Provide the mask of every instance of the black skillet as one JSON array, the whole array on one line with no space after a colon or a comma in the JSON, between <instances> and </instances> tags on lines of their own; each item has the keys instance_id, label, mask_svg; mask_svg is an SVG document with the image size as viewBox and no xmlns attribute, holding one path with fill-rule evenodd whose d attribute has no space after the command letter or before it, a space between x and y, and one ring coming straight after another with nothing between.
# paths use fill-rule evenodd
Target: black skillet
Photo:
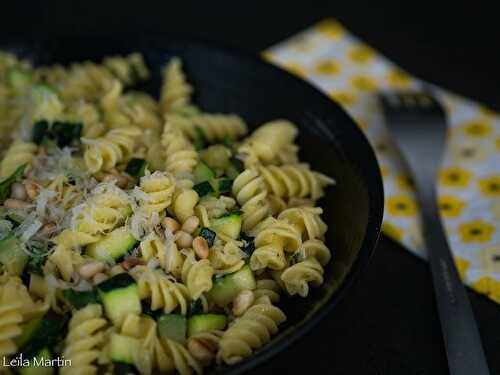
<instances>
[{"instance_id":1,"label":"black skillet","mask_svg":"<svg viewBox=\"0 0 500 375\"><path fill-rule=\"evenodd\" d=\"M31 45L4 46L32 60L37 64L69 63L84 60L100 60L105 56L128 53L137 51L143 54L152 72L152 78L139 88L157 96L161 80L160 69L172 56L181 56L189 80L195 88L195 102L204 110L211 112L233 112L242 116L252 128L272 119L285 118L297 124L300 129L299 143L301 160L308 162L313 168L335 178L337 184L328 190L320 205L325 208L324 218L329 226L326 241L333 254L333 259L326 268L324 285L316 289L305 299L299 297L287 299L281 305L287 316L287 321L273 341L251 357L233 366L220 368L212 373L221 374L237 374L245 372L285 350L293 342L301 337L322 319L335 319L335 306L355 280L359 278L373 253L380 231L383 213L383 188L378 164L369 143L350 117L333 101L305 82L263 61L255 56L215 46L202 42L171 40L163 38L121 41L111 40L70 40Z\"/></svg>"}]
</instances>

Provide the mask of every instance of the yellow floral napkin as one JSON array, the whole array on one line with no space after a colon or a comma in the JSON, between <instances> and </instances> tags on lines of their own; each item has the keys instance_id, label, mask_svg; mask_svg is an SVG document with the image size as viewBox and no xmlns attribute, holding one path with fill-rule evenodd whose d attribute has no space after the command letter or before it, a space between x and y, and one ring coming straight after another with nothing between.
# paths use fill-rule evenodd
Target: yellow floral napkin
<instances>
[{"instance_id":1,"label":"yellow floral napkin","mask_svg":"<svg viewBox=\"0 0 500 375\"><path fill-rule=\"evenodd\" d=\"M389 139L382 115L374 93L378 91L409 89L422 87L423 82L411 76L348 32L344 27L334 20L326 20L264 52L264 56L272 62L307 80L321 89L343 106L365 133L376 152L382 172L386 197L383 230L387 235L403 244L417 255L425 257L427 252L423 249L413 186L399 156ZM434 93L446 107L449 123L448 147L439 177L439 204L450 244L461 276L465 283L500 303L500 116L481 105L431 85Z\"/></svg>"}]
</instances>

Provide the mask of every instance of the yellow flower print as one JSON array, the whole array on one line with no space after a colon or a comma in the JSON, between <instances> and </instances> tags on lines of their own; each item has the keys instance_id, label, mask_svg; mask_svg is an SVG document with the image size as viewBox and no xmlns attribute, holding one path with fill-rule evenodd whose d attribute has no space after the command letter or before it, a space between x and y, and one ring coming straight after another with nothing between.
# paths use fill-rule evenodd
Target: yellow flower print
<instances>
[{"instance_id":1,"label":"yellow flower print","mask_svg":"<svg viewBox=\"0 0 500 375\"><path fill-rule=\"evenodd\" d=\"M441 215L446 218L454 218L460 215L462 211L465 206L465 202L457 197L450 195L443 195L438 197L438 203Z\"/></svg>"},{"instance_id":2,"label":"yellow flower print","mask_svg":"<svg viewBox=\"0 0 500 375\"><path fill-rule=\"evenodd\" d=\"M481 269L486 272L500 272L500 242L492 247L484 249L479 252L480 256L480 261Z\"/></svg>"},{"instance_id":3,"label":"yellow flower print","mask_svg":"<svg viewBox=\"0 0 500 375\"><path fill-rule=\"evenodd\" d=\"M328 19L321 22L316 25L316 29L324 36L331 39L336 40L343 36L344 32L342 25L338 22L332 19Z\"/></svg>"},{"instance_id":4,"label":"yellow flower print","mask_svg":"<svg viewBox=\"0 0 500 375\"><path fill-rule=\"evenodd\" d=\"M463 242L467 243L476 242L485 242L490 241L495 230L494 226L482 220L475 220L473 221L467 222L460 224L458 229L461 238Z\"/></svg>"},{"instance_id":5,"label":"yellow flower print","mask_svg":"<svg viewBox=\"0 0 500 375\"><path fill-rule=\"evenodd\" d=\"M391 196L387 198L386 205L388 211L391 215L396 216L403 216L407 217L415 215L417 211L417 207L415 201L411 197L404 195L394 195L396 196Z\"/></svg>"},{"instance_id":6,"label":"yellow flower print","mask_svg":"<svg viewBox=\"0 0 500 375\"><path fill-rule=\"evenodd\" d=\"M340 72L340 66L335 60L331 59L325 59L318 62L315 67L315 71L317 74L324 75L334 75Z\"/></svg>"},{"instance_id":7,"label":"yellow flower print","mask_svg":"<svg viewBox=\"0 0 500 375\"><path fill-rule=\"evenodd\" d=\"M455 265L459 274L461 280L465 280L465 276L467 271L470 266L470 262L469 261L459 257L455 256L454 259Z\"/></svg>"},{"instance_id":8,"label":"yellow flower print","mask_svg":"<svg viewBox=\"0 0 500 375\"><path fill-rule=\"evenodd\" d=\"M376 88L376 81L371 78L366 76L358 75L352 78L351 82L354 88L360 91L371 92L375 90Z\"/></svg>"},{"instance_id":9,"label":"yellow flower print","mask_svg":"<svg viewBox=\"0 0 500 375\"><path fill-rule=\"evenodd\" d=\"M500 303L500 282L493 278L488 276L482 277L472 284L472 287L479 292L486 295L495 302Z\"/></svg>"},{"instance_id":10,"label":"yellow flower print","mask_svg":"<svg viewBox=\"0 0 500 375\"><path fill-rule=\"evenodd\" d=\"M465 135L471 137L486 137L492 132L492 128L491 124L485 121L472 121L463 125L463 130Z\"/></svg>"},{"instance_id":11,"label":"yellow flower print","mask_svg":"<svg viewBox=\"0 0 500 375\"><path fill-rule=\"evenodd\" d=\"M390 86L394 88L406 88L411 85L412 79L410 75L409 75L405 72L399 69L395 69L386 74L386 78Z\"/></svg>"},{"instance_id":12,"label":"yellow flower print","mask_svg":"<svg viewBox=\"0 0 500 375\"><path fill-rule=\"evenodd\" d=\"M398 188L404 191L413 191L414 189L414 183L413 179L409 176L404 175L400 175L395 178L396 184Z\"/></svg>"},{"instance_id":13,"label":"yellow flower print","mask_svg":"<svg viewBox=\"0 0 500 375\"><path fill-rule=\"evenodd\" d=\"M288 64L284 64L282 67L289 72L299 77L305 77L306 75L305 69L299 65L295 63L286 63Z\"/></svg>"},{"instance_id":14,"label":"yellow flower print","mask_svg":"<svg viewBox=\"0 0 500 375\"><path fill-rule=\"evenodd\" d=\"M382 226L382 229L385 234L389 237L396 241L400 241L404 238L404 233L403 229L389 222L385 221Z\"/></svg>"},{"instance_id":15,"label":"yellow flower print","mask_svg":"<svg viewBox=\"0 0 500 375\"><path fill-rule=\"evenodd\" d=\"M500 200L496 200L495 203L494 201L490 207L491 212L496 220L499 221L500 221Z\"/></svg>"},{"instance_id":16,"label":"yellow flower print","mask_svg":"<svg viewBox=\"0 0 500 375\"><path fill-rule=\"evenodd\" d=\"M369 122L365 120L360 118L356 118L355 121L358 126L363 130L364 130L368 129L369 125Z\"/></svg>"},{"instance_id":17,"label":"yellow flower print","mask_svg":"<svg viewBox=\"0 0 500 375\"><path fill-rule=\"evenodd\" d=\"M271 62L273 60L273 56L271 52L269 51L263 51L265 52L261 52L260 57L261 55L262 59L266 60Z\"/></svg>"},{"instance_id":18,"label":"yellow flower print","mask_svg":"<svg viewBox=\"0 0 500 375\"><path fill-rule=\"evenodd\" d=\"M350 106L354 103L356 98L355 97L352 93L344 91L331 91L328 95L340 104L344 106Z\"/></svg>"},{"instance_id":19,"label":"yellow flower print","mask_svg":"<svg viewBox=\"0 0 500 375\"><path fill-rule=\"evenodd\" d=\"M498 176L491 176L483 178L479 180L479 187L481 192L484 196L493 198L496 197L500 197L500 175L496 175Z\"/></svg>"},{"instance_id":20,"label":"yellow flower print","mask_svg":"<svg viewBox=\"0 0 500 375\"><path fill-rule=\"evenodd\" d=\"M444 186L448 187L463 188L467 187L471 179L472 175L469 171L456 167L447 167L449 168L442 169L439 173L439 182Z\"/></svg>"},{"instance_id":21,"label":"yellow flower print","mask_svg":"<svg viewBox=\"0 0 500 375\"><path fill-rule=\"evenodd\" d=\"M499 153L500 151L500 138L499 136L496 140L496 149Z\"/></svg>"},{"instance_id":22,"label":"yellow flower print","mask_svg":"<svg viewBox=\"0 0 500 375\"><path fill-rule=\"evenodd\" d=\"M487 153L484 147L472 142L468 142L462 143L463 142L453 145L451 152L451 157L455 162L460 163L466 162L475 163L480 163L484 161L486 157Z\"/></svg>"},{"instance_id":23,"label":"yellow flower print","mask_svg":"<svg viewBox=\"0 0 500 375\"><path fill-rule=\"evenodd\" d=\"M373 60L375 56L375 53L373 49L367 46L363 45L357 45L359 46L355 46L348 51L348 57L352 62L360 64L364 64L369 62Z\"/></svg>"}]
</instances>

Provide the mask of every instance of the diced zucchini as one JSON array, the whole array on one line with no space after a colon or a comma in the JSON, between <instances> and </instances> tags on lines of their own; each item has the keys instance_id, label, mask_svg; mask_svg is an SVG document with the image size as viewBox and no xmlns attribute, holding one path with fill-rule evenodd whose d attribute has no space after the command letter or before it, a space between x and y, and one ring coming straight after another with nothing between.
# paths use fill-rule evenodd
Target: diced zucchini
<instances>
[{"instance_id":1,"label":"diced zucchini","mask_svg":"<svg viewBox=\"0 0 500 375\"><path fill-rule=\"evenodd\" d=\"M226 147L222 145L214 145L209 147L201 152L201 158L210 168L215 169L220 169L224 170L229 165L231 156L231 151Z\"/></svg>"},{"instance_id":2,"label":"diced zucchini","mask_svg":"<svg viewBox=\"0 0 500 375\"><path fill-rule=\"evenodd\" d=\"M216 177L215 172L205 163L201 161L196 165L196 166L193 172L194 178L195 178L195 182L198 183L205 181L210 181Z\"/></svg>"},{"instance_id":3,"label":"diced zucchini","mask_svg":"<svg viewBox=\"0 0 500 375\"><path fill-rule=\"evenodd\" d=\"M36 333L40 328L42 324L42 318L35 318L21 325L21 329L22 331L21 335L17 336L14 340L15 343L18 348L22 348L34 337Z\"/></svg>"},{"instance_id":4,"label":"diced zucchini","mask_svg":"<svg viewBox=\"0 0 500 375\"><path fill-rule=\"evenodd\" d=\"M227 319L225 315L213 314L202 314L198 315L195 315L189 318L188 323L188 338L196 334L204 332L210 332L216 330L222 330L226 327Z\"/></svg>"},{"instance_id":5,"label":"diced zucchini","mask_svg":"<svg viewBox=\"0 0 500 375\"><path fill-rule=\"evenodd\" d=\"M128 313L141 314L141 305L136 282L128 273L120 273L97 285L98 292L100 299L103 303L106 314L115 325L120 325Z\"/></svg>"},{"instance_id":6,"label":"diced zucchini","mask_svg":"<svg viewBox=\"0 0 500 375\"><path fill-rule=\"evenodd\" d=\"M126 255L136 247L137 241L128 228L124 226L116 229L104 236L98 241L87 246L84 252L89 256L100 261L115 262Z\"/></svg>"},{"instance_id":7,"label":"diced zucchini","mask_svg":"<svg viewBox=\"0 0 500 375\"><path fill-rule=\"evenodd\" d=\"M187 320L185 316L177 314L166 314L161 316L158 320L158 330L160 337L167 338L176 341L180 343L184 343L186 339L187 325Z\"/></svg>"},{"instance_id":8,"label":"diced zucchini","mask_svg":"<svg viewBox=\"0 0 500 375\"><path fill-rule=\"evenodd\" d=\"M33 124L32 133L32 142L39 145L48 134L49 128L49 123L45 120L41 120L39 121L38 121Z\"/></svg>"},{"instance_id":9,"label":"diced zucchini","mask_svg":"<svg viewBox=\"0 0 500 375\"><path fill-rule=\"evenodd\" d=\"M195 129L194 139L193 142L196 150L198 151L204 149L206 145L206 139L205 135L203 131L200 127L196 126Z\"/></svg>"},{"instance_id":10,"label":"diced zucchini","mask_svg":"<svg viewBox=\"0 0 500 375\"><path fill-rule=\"evenodd\" d=\"M236 296L243 290L252 290L256 288L256 282L253 273L248 265L245 265L238 271L215 280L212 289L208 292L208 296L217 306L224 307L231 303Z\"/></svg>"},{"instance_id":11,"label":"diced zucchini","mask_svg":"<svg viewBox=\"0 0 500 375\"><path fill-rule=\"evenodd\" d=\"M216 233L208 228L204 227L200 229L199 236L204 237L207 242L209 247L212 247L216 236Z\"/></svg>"},{"instance_id":12,"label":"diced zucchini","mask_svg":"<svg viewBox=\"0 0 500 375\"><path fill-rule=\"evenodd\" d=\"M211 228L217 233L222 233L234 239L239 238L241 229L242 221L241 214L238 212L233 212L213 220L211 224Z\"/></svg>"},{"instance_id":13,"label":"diced zucchini","mask_svg":"<svg viewBox=\"0 0 500 375\"><path fill-rule=\"evenodd\" d=\"M27 88L32 82L32 75L28 72L22 70L16 67L10 69L7 73L7 79L9 86L15 90L23 90Z\"/></svg>"},{"instance_id":14,"label":"diced zucchini","mask_svg":"<svg viewBox=\"0 0 500 375\"><path fill-rule=\"evenodd\" d=\"M29 366L24 366L19 368L19 374L24 375L51 375L55 373L55 371L53 367L49 365L52 357L50 350L47 348L42 348L31 358L29 358Z\"/></svg>"},{"instance_id":15,"label":"diced zucchini","mask_svg":"<svg viewBox=\"0 0 500 375\"><path fill-rule=\"evenodd\" d=\"M5 218L11 222L12 224L13 222L14 227L16 227L21 224L24 220L25 219L24 216L22 216L14 212L9 212L6 216Z\"/></svg>"},{"instance_id":16,"label":"diced zucchini","mask_svg":"<svg viewBox=\"0 0 500 375\"><path fill-rule=\"evenodd\" d=\"M254 251L255 250L254 237L246 235L245 233L241 233L240 241L241 239L244 243L244 247L243 245L242 249L246 254L250 256Z\"/></svg>"},{"instance_id":17,"label":"diced zucchini","mask_svg":"<svg viewBox=\"0 0 500 375\"><path fill-rule=\"evenodd\" d=\"M193 186L193 190L197 193L199 197L202 197L208 194L216 192L212 186L209 181L204 181Z\"/></svg>"},{"instance_id":18,"label":"diced zucchini","mask_svg":"<svg viewBox=\"0 0 500 375\"><path fill-rule=\"evenodd\" d=\"M115 333L112 333L110 339L110 356L113 362L123 363L128 364L134 364L134 354L140 353L140 340L136 338L123 335Z\"/></svg>"},{"instance_id":19,"label":"diced zucchini","mask_svg":"<svg viewBox=\"0 0 500 375\"><path fill-rule=\"evenodd\" d=\"M129 175L136 177L140 177L144 176L146 167L147 165L146 161L143 159L136 158L132 158L128 163L125 170Z\"/></svg>"},{"instance_id":20,"label":"diced zucchini","mask_svg":"<svg viewBox=\"0 0 500 375\"><path fill-rule=\"evenodd\" d=\"M222 179L218 179L218 192L219 194L223 194L230 193L232 190L233 180L226 178L220 178Z\"/></svg>"},{"instance_id":21,"label":"diced zucchini","mask_svg":"<svg viewBox=\"0 0 500 375\"><path fill-rule=\"evenodd\" d=\"M53 347L59 340L64 326L66 322L64 318L57 314L49 310L44 316L44 317L32 323L27 324L22 327L22 333L18 340L20 340L19 345L23 352L32 355L36 355L41 349Z\"/></svg>"},{"instance_id":22,"label":"diced zucchini","mask_svg":"<svg viewBox=\"0 0 500 375\"><path fill-rule=\"evenodd\" d=\"M3 203L11 194L11 188L12 184L13 184L19 180L20 180L24 173L25 167L26 169L26 164L19 166L11 175L0 182L0 203Z\"/></svg>"},{"instance_id":23,"label":"diced zucchini","mask_svg":"<svg viewBox=\"0 0 500 375\"><path fill-rule=\"evenodd\" d=\"M81 136L82 128L82 124L78 123L72 123L55 121L51 128L51 136L56 140L57 144L60 148L71 145L74 140L79 140Z\"/></svg>"},{"instance_id":24,"label":"diced zucchini","mask_svg":"<svg viewBox=\"0 0 500 375\"><path fill-rule=\"evenodd\" d=\"M21 275L25 266L28 261L29 257L23 250L19 241L13 234L12 234L0 241L0 262L9 274L17 275Z\"/></svg>"},{"instance_id":25,"label":"diced zucchini","mask_svg":"<svg viewBox=\"0 0 500 375\"><path fill-rule=\"evenodd\" d=\"M225 173L227 177L231 179L235 179L245 168L243 163L240 159L234 158L230 158L230 163L226 169L225 168Z\"/></svg>"},{"instance_id":26,"label":"diced zucchini","mask_svg":"<svg viewBox=\"0 0 500 375\"><path fill-rule=\"evenodd\" d=\"M97 292L93 290L89 291L77 291L73 289L64 289L63 294L65 300L77 309L82 308L89 304L93 304L98 303L98 296Z\"/></svg>"}]
</instances>

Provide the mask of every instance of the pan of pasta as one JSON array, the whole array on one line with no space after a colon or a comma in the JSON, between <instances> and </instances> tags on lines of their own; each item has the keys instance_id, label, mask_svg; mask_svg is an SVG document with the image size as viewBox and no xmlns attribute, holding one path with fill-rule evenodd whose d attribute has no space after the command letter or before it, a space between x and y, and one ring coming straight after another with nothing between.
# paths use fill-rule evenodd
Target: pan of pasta
<instances>
[{"instance_id":1,"label":"pan of pasta","mask_svg":"<svg viewBox=\"0 0 500 375\"><path fill-rule=\"evenodd\" d=\"M25 46L0 50L0 357L2 374L169 374L242 373L281 351L323 318L335 319L335 305L366 266L376 244L382 219L383 195L379 168L366 138L340 107L311 86L252 55L193 41L151 40L132 41L60 41L40 46Z\"/></svg>"}]
</instances>

